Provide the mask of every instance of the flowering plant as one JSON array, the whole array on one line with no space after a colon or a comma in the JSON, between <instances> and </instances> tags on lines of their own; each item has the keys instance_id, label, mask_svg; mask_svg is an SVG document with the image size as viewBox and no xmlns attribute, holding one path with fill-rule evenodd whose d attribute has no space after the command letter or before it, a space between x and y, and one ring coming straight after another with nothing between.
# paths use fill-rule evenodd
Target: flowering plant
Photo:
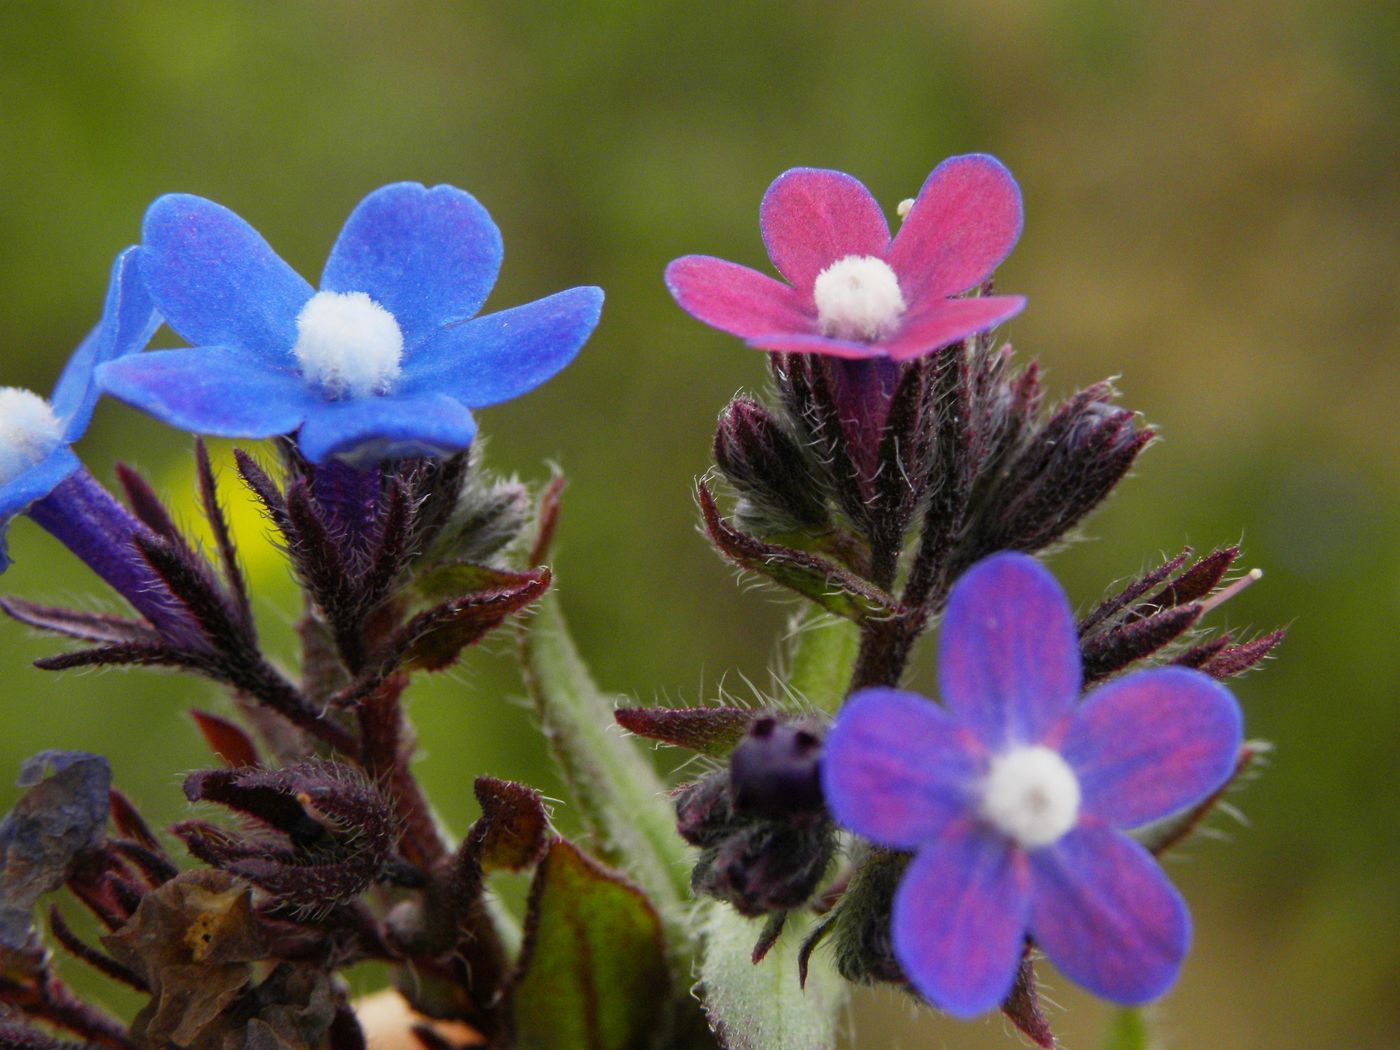
<instances>
[{"instance_id":1,"label":"flowering plant","mask_svg":"<svg viewBox=\"0 0 1400 1050\"><path fill-rule=\"evenodd\" d=\"M737 396L719 415L712 473L695 486L705 534L725 560L801 600L771 696L756 706L620 707L592 683L551 590L549 559L563 479L535 488L493 476L482 461L473 410L525 394L567 366L598 323L603 293L588 286L478 317L501 262L501 236L480 203L459 189L400 183L370 193L347 221L315 292L234 213L196 196L162 196L148 211L141 244L118 256L101 320L67 365L52 398L0 389L0 531L21 513L54 535L131 606L125 617L0 598L10 618L80 643L38 667L164 665L220 682L231 694L227 712L192 712L216 763L184 777L184 796L204 808L162 832L149 826L100 755L46 750L20 770L21 796L0 827L0 1049L74 1047L354 1050L377 1044L384 1000L351 1002L341 971L372 960L393 973L399 1034L424 1048L832 1048L849 986L888 982L959 1018L1000 1008L1037 1045L1054 1045L1034 979L1040 952L1088 990L1123 1005L1149 1001L1169 988L1187 951L1187 909L1154 860L1192 832L1263 750L1242 740L1240 707L1223 683L1260 663L1282 633L1240 642L1204 632L1202 618L1254 575L1223 583L1238 549L1170 558L1081 615L1038 560L1110 493L1154 436L1103 382L1045 409L1036 364L1018 369L990 330L1022 310L1022 297L991 295L991 275L1021 232L1020 191L999 161L968 155L936 167L894 237L866 189L841 173L799 168L776 179L760 209L769 254L788 285L715 258L687 256L667 268L667 284L685 310L769 353L771 397ZM511 624L542 733L587 832L562 838L539 791L483 774L474 781L481 817L455 841L438 822L410 766L415 741L402 702L415 677L452 667L467 647ZM100 389L196 434L270 440L271 462L237 450L238 477L273 526L304 596L295 673L266 655L208 452L195 441L195 473L213 543L207 556L138 473L119 467L120 501L73 454ZM47 939L145 999L135 1016L120 1018L79 997L59 975L34 915L39 898L63 889L95 917L95 938L50 909ZM672 789L615 726L701 756L688 782ZM915 641L938 626L939 702L900 689ZM529 872L529 898L512 912L491 891L502 872ZM161 322L192 346L146 350Z\"/></svg>"}]
</instances>

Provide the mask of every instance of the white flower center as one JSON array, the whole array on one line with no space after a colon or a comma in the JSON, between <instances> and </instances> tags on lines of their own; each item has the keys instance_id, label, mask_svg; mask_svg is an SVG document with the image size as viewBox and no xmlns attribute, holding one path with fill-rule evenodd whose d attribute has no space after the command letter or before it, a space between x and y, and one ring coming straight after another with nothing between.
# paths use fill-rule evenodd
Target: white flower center
<instances>
[{"instance_id":1,"label":"white flower center","mask_svg":"<svg viewBox=\"0 0 1400 1050\"><path fill-rule=\"evenodd\" d=\"M39 463L59 446L63 439L63 425L47 401L30 391L17 388L0 388L0 485L8 484L21 474Z\"/></svg>"},{"instance_id":2,"label":"white flower center","mask_svg":"<svg viewBox=\"0 0 1400 1050\"><path fill-rule=\"evenodd\" d=\"M1057 752L1043 746L1018 747L992 759L983 787L981 814L984 819L1027 850L1052 844L1073 828L1076 822L1081 798L1080 786L1072 770Z\"/></svg>"},{"instance_id":3,"label":"white flower center","mask_svg":"<svg viewBox=\"0 0 1400 1050\"><path fill-rule=\"evenodd\" d=\"M822 333L835 338L872 341L886 337L892 332L906 308L895 274L885 262L872 256L849 255L831 264L816 277L813 291Z\"/></svg>"},{"instance_id":4,"label":"white flower center","mask_svg":"<svg viewBox=\"0 0 1400 1050\"><path fill-rule=\"evenodd\" d=\"M399 375L403 348L403 335L394 316L363 292L340 293L321 291L312 297L297 318L298 339L291 352L296 357L304 377L332 399L355 399L387 392Z\"/></svg>"}]
</instances>

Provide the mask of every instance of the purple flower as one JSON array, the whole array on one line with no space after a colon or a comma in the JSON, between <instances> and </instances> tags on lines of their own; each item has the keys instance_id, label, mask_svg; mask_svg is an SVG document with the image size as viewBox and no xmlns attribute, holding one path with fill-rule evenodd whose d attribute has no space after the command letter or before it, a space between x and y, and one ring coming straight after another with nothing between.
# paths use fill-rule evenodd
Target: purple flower
<instances>
[{"instance_id":1,"label":"purple flower","mask_svg":"<svg viewBox=\"0 0 1400 1050\"><path fill-rule=\"evenodd\" d=\"M666 283L681 307L700 320L766 350L816 353L851 359L886 357L899 361L922 356L1010 318L1026 305L1023 296L952 298L979 286L1009 253L1022 229L1020 190L1003 164L988 155L972 154L947 159L929 175L897 235L891 240L886 220L869 191L853 177L831 170L797 168L780 175L765 193L760 212L762 234L771 260L788 285L745 267L708 256L685 256L668 265Z\"/></svg>"},{"instance_id":2,"label":"purple flower","mask_svg":"<svg viewBox=\"0 0 1400 1050\"><path fill-rule=\"evenodd\" d=\"M374 191L355 208L332 250L317 291L291 269L245 221L214 202L190 195L168 195L155 200L145 218L140 270L169 325L196 348L149 353L103 368L98 375L103 389L179 428L216 436L256 438L299 432L300 450L315 463L338 457L364 461L450 453L469 447L477 429L470 410L518 397L547 380L571 361L598 322L603 295L597 287L578 287L503 312L475 317L495 281L503 258L500 234L487 212L471 195L453 187L398 183Z\"/></svg>"},{"instance_id":3,"label":"purple flower","mask_svg":"<svg viewBox=\"0 0 1400 1050\"><path fill-rule=\"evenodd\" d=\"M1051 575L1028 556L1005 552L980 562L961 578L951 595L940 639L939 674L942 707L917 695L886 688L865 689L849 699L826 740L822 785L836 821L880 845L916 853L894 898L891 933L896 956L909 981L928 1001L954 1015L971 1016L995 1007L1009 994L1027 935L1067 975L1097 994L1120 1003L1139 1003L1160 995L1173 982L1185 954L1191 929L1185 905L1147 850L1121 831L1170 815L1208 796L1229 778L1241 740L1241 713L1229 691L1202 673L1174 667L1136 672L1098 688L1080 702L1081 666L1074 619L1065 595Z\"/></svg>"},{"instance_id":4,"label":"purple flower","mask_svg":"<svg viewBox=\"0 0 1400 1050\"><path fill-rule=\"evenodd\" d=\"M113 265L102 318L71 356L49 400L20 388L0 388L0 573L9 566L5 536L10 520L24 511L37 511L40 519L52 494L66 482L73 488L75 476L87 477L70 447L86 431L99 395L93 377L94 369L102 363L142 351L161 322L145 289L134 273L137 248L128 248L119 255ZM53 513L62 524L66 517L61 508Z\"/></svg>"}]
</instances>

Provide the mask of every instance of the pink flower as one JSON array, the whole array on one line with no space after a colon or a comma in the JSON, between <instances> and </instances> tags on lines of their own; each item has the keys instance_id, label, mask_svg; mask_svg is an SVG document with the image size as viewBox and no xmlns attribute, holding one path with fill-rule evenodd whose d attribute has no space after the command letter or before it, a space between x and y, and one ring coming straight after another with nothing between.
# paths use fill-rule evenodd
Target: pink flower
<instances>
[{"instance_id":1,"label":"pink flower","mask_svg":"<svg viewBox=\"0 0 1400 1050\"><path fill-rule=\"evenodd\" d=\"M991 327L1017 314L1026 304L1023 296L956 297L980 285L1009 253L1022 229L1020 188L1005 167L991 155L971 154L947 159L929 175L897 235L891 240L886 219L868 190L854 177L831 170L800 168L787 171L772 183L761 202L761 231L771 260L787 284L748 268L709 256L688 255L672 262L666 270L666 284L681 307L700 320L766 350L817 353L846 359L889 358L899 361L919 357Z\"/></svg>"}]
</instances>

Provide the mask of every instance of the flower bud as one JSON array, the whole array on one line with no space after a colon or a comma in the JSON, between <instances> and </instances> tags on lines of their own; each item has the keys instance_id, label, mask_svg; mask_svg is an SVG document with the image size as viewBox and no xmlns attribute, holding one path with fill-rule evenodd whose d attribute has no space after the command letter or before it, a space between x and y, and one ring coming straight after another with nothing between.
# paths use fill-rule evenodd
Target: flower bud
<instances>
[{"instance_id":1,"label":"flower bud","mask_svg":"<svg viewBox=\"0 0 1400 1050\"><path fill-rule=\"evenodd\" d=\"M730 758L730 783L734 809L739 812L780 819L822 812L823 804L819 774L820 738L813 730L769 717L762 717L753 722L746 737L736 748Z\"/></svg>"},{"instance_id":2,"label":"flower bud","mask_svg":"<svg viewBox=\"0 0 1400 1050\"><path fill-rule=\"evenodd\" d=\"M745 529L764 536L784 532L825 533L832 526L821 486L801 445L782 423L759 402L743 395L732 400L720 416L714 440L714 457L721 471L738 491L742 501L735 514Z\"/></svg>"}]
</instances>

